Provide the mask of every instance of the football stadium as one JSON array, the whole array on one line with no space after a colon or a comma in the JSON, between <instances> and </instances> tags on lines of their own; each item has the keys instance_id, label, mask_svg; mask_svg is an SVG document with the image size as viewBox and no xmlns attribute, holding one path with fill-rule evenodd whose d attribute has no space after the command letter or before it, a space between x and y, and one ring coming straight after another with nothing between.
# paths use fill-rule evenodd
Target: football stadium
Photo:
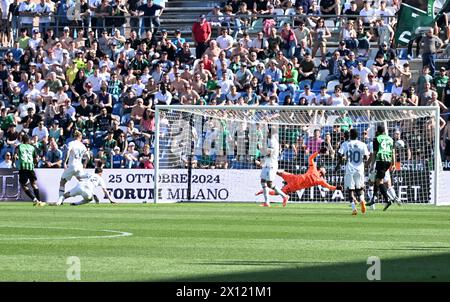
<instances>
[{"instance_id":1,"label":"football stadium","mask_svg":"<svg viewBox=\"0 0 450 302\"><path fill-rule=\"evenodd\" d=\"M450 37L450 0L208 0L96 0L5 0L0 2L0 108L0 282L29 282L265 282L435 282L450 281ZM244 295L271 296L270 287L249 287ZM176 296L209 296L184 290Z\"/></svg>"}]
</instances>

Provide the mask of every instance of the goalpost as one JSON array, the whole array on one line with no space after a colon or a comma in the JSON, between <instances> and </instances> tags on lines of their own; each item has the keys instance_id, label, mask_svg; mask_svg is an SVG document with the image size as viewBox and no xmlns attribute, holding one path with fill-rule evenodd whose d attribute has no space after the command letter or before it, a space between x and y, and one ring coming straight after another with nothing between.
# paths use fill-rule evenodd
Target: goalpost
<instances>
[{"instance_id":1,"label":"goalpost","mask_svg":"<svg viewBox=\"0 0 450 302\"><path fill-rule=\"evenodd\" d=\"M327 183L343 185L344 167L336 170L338 145L343 139L345 131L351 128L357 129L361 140L371 145L378 125L382 124L395 142L397 164L391 174L392 184L402 202L439 204L439 175L441 168L439 131L439 107L346 107L336 108L320 106L209 106L157 105L155 115L156 136L154 154L154 202L180 202L184 201L201 202L261 202L262 198L254 195L260 188L260 158L267 146L267 136L269 128L278 133L280 146L279 169L296 174L305 173L308 167L308 156L325 144L329 149L328 154L320 155L315 161L327 169ZM290 202L337 202L346 201L344 191L330 191L320 187L291 193ZM271 202L281 202L280 196L271 196ZM282 186L282 179L277 176L276 185Z\"/></svg>"}]
</instances>

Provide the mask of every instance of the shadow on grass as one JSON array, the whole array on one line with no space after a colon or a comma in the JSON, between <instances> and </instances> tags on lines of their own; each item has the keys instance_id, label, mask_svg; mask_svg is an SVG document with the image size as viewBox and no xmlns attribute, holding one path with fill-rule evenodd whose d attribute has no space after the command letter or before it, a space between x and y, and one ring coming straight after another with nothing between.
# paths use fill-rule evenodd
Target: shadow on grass
<instances>
[{"instance_id":1,"label":"shadow on grass","mask_svg":"<svg viewBox=\"0 0 450 302\"><path fill-rule=\"evenodd\" d=\"M368 281L367 276L367 270L372 266L365 261L334 264L329 264L299 261L265 261L231 260L229 261L224 261L193 263L193 265L210 266L222 266L228 269L232 266L252 266L259 267L267 265L282 265L290 267L276 269L226 273L214 273L187 277L162 280L157 281L170 282L271 282L322 281ZM384 260L380 258L381 266L381 281L450 281L450 253L438 253L431 255L410 257Z\"/></svg>"}]
</instances>

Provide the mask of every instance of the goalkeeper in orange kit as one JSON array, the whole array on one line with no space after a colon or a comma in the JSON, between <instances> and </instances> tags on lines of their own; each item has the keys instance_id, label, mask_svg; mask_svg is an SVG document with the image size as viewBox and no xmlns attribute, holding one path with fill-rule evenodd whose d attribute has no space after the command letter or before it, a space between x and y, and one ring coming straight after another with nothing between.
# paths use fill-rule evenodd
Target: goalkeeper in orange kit
<instances>
[{"instance_id":1,"label":"goalkeeper in orange kit","mask_svg":"<svg viewBox=\"0 0 450 302\"><path fill-rule=\"evenodd\" d=\"M314 160L319 153L324 153L328 150L326 148L322 148L320 151L314 153L309 157L308 161L309 167L306 173L298 175L282 171L278 171L276 174L283 178L286 183L286 185L280 190L286 194L290 194L299 190L306 189L315 186L321 186L326 188L330 190L342 190L342 186L333 186L327 183L324 177L326 173L326 169L323 167L319 167L319 168L315 165ZM269 193L271 195L278 195L274 190L270 190ZM256 195L259 195L263 193L262 189L261 191L257 192ZM283 207L286 207L286 202L283 202Z\"/></svg>"}]
</instances>

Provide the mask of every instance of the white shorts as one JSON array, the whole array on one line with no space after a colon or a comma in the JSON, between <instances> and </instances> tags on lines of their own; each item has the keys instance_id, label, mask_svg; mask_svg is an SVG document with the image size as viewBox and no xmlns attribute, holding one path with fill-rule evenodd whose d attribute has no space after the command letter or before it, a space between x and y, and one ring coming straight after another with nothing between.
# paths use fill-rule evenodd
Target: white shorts
<instances>
[{"instance_id":1,"label":"white shorts","mask_svg":"<svg viewBox=\"0 0 450 302\"><path fill-rule=\"evenodd\" d=\"M84 171L82 166L73 166L69 165L64 171L62 175L62 179L65 179L66 181L70 181L74 176L78 178L84 174Z\"/></svg>"},{"instance_id":2,"label":"white shorts","mask_svg":"<svg viewBox=\"0 0 450 302\"><path fill-rule=\"evenodd\" d=\"M344 183L345 189L355 190L356 189L360 189L364 188L364 175L363 173L362 175L360 171L353 171L350 173L346 173L344 177Z\"/></svg>"},{"instance_id":3,"label":"white shorts","mask_svg":"<svg viewBox=\"0 0 450 302\"><path fill-rule=\"evenodd\" d=\"M82 196L84 200L89 201L91 201L93 198L94 193L93 192L90 186L87 185L82 183L78 183L74 188L69 191L70 197L81 196Z\"/></svg>"},{"instance_id":4,"label":"white shorts","mask_svg":"<svg viewBox=\"0 0 450 302\"><path fill-rule=\"evenodd\" d=\"M376 171L375 169L369 173L369 181L374 182L376 177ZM389 181L390 179L390 172L388 169L385 173L385 177L383 178L383 182L385 183Z\"/></svg>"},{"instance_id":5,"label":"white shorts","mask_svg":"<svg viewBox=\"0 0 450 302\"><path fill-rule=\"evenodd\" d=\"M276 176L276 169L271 167L264 167L261 172L261 176L259 177L263 180L268 181L274 181Z\"/></svg>"}]
</instances>

